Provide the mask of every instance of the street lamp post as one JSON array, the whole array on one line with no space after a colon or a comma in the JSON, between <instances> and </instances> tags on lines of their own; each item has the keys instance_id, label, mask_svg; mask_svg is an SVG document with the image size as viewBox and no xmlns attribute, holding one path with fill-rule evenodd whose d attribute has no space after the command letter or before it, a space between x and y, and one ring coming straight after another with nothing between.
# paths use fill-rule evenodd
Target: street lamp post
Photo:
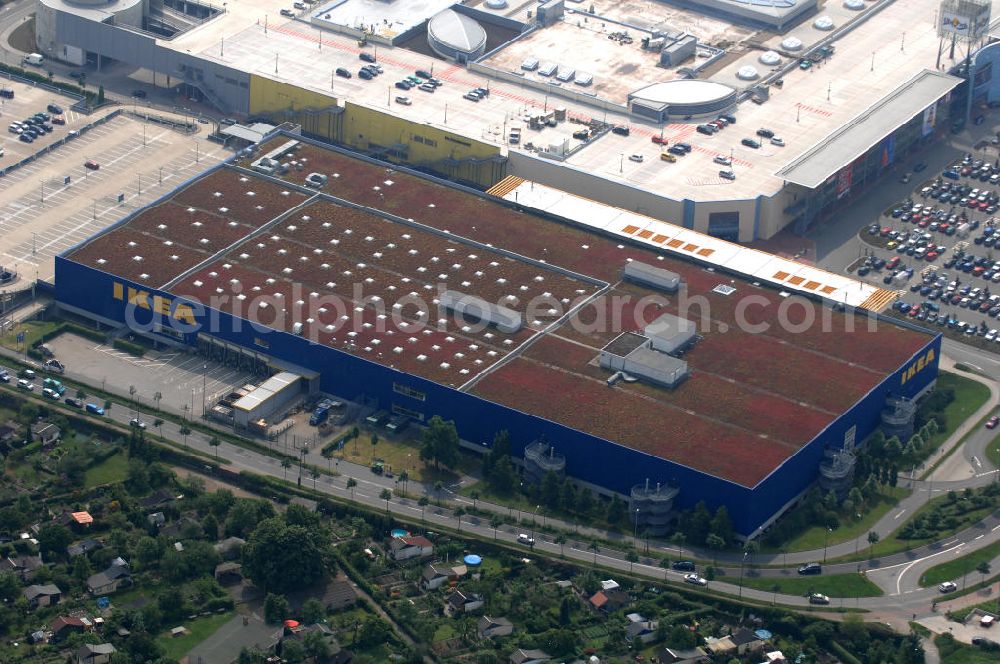
<instances>
[{"instance_id":1,"label":"street lamp post","mask_svg":"<svg viewBox=\"0 0 1000 664\"><path fill-rule=\"evenodd\" d=\"M533 515L531 527L531 536L530 534L531 539L534 539L534 536L536 520L537 515L541 505L537 505Z\"/></svg>"},{"instance_id":2,"label":"street lamp post","mask_svg":"<svg viewBox=\"0 0 1000 664\"><path fill-rule=\"evenodd\" d=\"M739 599L743 598L742 597L742 584L744 572L744 568L748 552L744 551L743 556L741 560L740 574L739 585Z\"/></svg>"},{"instance_id":3,"label":"street lamp post","mask_svg":"<svg viewBox=\"0 0 1000 664\"><path fill-rule=\"evenodd\" d=\"M633 546L636 546L637 540L637 532L639 516L640 508L635 508L634 521L633 544Z\"/></svg>"},{"instance_id":4,"label":"street lamp post","mask_svg":"<svg viewBox=\"0 0 1000 664\"><path fill-rule=\"evenodd\" d=\"M827 559L827 553L828 537L832 530L831 528L827 527L825 532L824 539L824 551L823 562L825 563Z\"/></svg>"}]
</instances>

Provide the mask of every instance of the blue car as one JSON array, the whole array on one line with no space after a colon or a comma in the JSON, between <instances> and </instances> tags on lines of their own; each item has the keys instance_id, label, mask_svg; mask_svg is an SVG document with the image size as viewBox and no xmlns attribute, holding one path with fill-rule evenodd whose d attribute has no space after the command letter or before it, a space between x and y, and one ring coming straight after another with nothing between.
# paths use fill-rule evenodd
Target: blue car
<instances>
[{"instance_id":1,"label":"blue car","mask_svg":"<svg viewBox=\"0 0 1000 664\"><path fill-rule=\"evenodd\" d=\"M947 170L942 173L943 177L945 177L953 180L957 180L961 177L958 172L953 170Z\"/></svg>"},{"instance_id":2,"label":"blue car","mask_svg":"<svg viewBox=\"0 0 1000 664\"><path fill-rule=\"evenodd\" d=\"M85 408L88 413L94 414L102 417L105 413L104 409L96 404L92 403L87 403Z\"/></svg>"}]
</instances>

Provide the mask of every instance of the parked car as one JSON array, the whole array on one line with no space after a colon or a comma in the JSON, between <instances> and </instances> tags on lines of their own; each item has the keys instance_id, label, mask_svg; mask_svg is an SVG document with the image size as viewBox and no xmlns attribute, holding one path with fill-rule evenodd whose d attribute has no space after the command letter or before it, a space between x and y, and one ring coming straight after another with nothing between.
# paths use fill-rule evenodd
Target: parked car
<instances>
[{"instance_id":1,"label":"parked car","mask_svg":"<svg viewBox=\"0 0 1000 664\"><path fill-rule=\"evenodd\" d=\"M517 542L529 546L535 546L535 539L527 534L522 533L517 536Z\"/></svg>"},{"instance_id":2,"label":"parked car","mask_svg":"<svg viewBox=\"0 0 1000 664\"><path fill-rule=\"evenodd\" d=\"M629 155L629 160L634 162L639 163L643 162L644 159L643 155L636 153Z\"/></svg>"},{"instance_id":3,"label":"parked car","mask_svg":"<svg viewBox=\"0 0 1000 664\"><path fill-rule=\"evenodd\" d=\"M84 408L84 402L80 399L72 397L68 397L63 401L68 405L78 408Z\"/></svg>"},{"instance_id":4,"label":"parked car","mask_svg":"<svg viewBox=\"0 0 1000 664\"><path fill-rule=\"evenodd\" d=\"M88 413L94 414L102 417L105 413L104 409L98 405L94 403L87 403L85 408Z\"/></svg>"},{"instance_id":5,"label":"parked car","mask_svg":"<svg viewBox=\"0 0 1000 664\"><path fill-rule=\"evenodd\" d=\"M626 126L619 125L612 128L612 133L623 136L630 136L630 127Z\"/></svg>"},{"instance_id":6,"label":"parked car","mask_svg":"<svg viewBox=\"0 0 1000 664\"><path fill-rule=\"evenodd\" d=\"M818 563L813 562L802 565L798 569L798 574L803 575L817 575L822 573L822 566Z\"/></svg>"},{"instance_id":7,"label":"parked car","mask_svg":"<svg viewBox=\"0 0 1000 664\"><path fill-rule=\"evenodd\" d=\"M826 605L830 604L830 599L828 596L818 593L813 593L809 595L809 600L810 604Z\"/></svg>"},{"instance_id":8,"label":"parked car","mask_svg":"<svg viewBox=\"0 0 1000 664\"><path fill-rule=\"evenodd\" d=\"M367 62L372 63L376 62L376 58L373 54L366 52L361 52L358 57L363 61Z\"/></svg>"},{"instance_id":9,"label":"parked car","mask_svg":"<svg viewBox=\"0 0 1000 664\"><path fill-rule=\"evenodd\" d=\"M141 430L145 430L147 428L147 424L139 418L132 418L129 424L133 427Z\"/></svg>"},{"instance_id":10,"label":"parked car","mask_svg":"<svg viewBox=\"0 0 1000 664\"><path fill-rule=\"evenodd\" d=\"M144 90L140 89L136 89L131 92L132 97L137 98L146 98L147 94Z\"/></svg>"},{"instance_id":11,"label":"parked car","mask_svg":"<svg viewBox=\"0 0 1000 664\"><path fill-rule=\"evenodd\" d=\"M408 96L402 95L397 95L395 98L396 103L403 105L411 105L411 100Z\"/></svg>"},{"instance_id":12,"label":"parked car","mask_svg":"<svg viewBox=\"0 0 1000 664\"><path fill-rule=\"evenodd\" d=\"M985 427L988 429L993 429L997 427L1000 422L1000 416L993 416L986 422ZM993 334L994 338L996 337L996 334Z\"/></svg>"},{"instance_id":13,"label":"parked car","mask_svg":"<svg viewBox=\"0 0 1000 664\"><path fill-rule=\"evenodd\" d=\"M57 114L61 114L65 111L58 105L53 103L47 105L47 109L50 113Z\"/></svg>"},{"instance_id":14,"label":"parked car","mask_svg":"<svg viewBox=\"0 0 1000 664\"><path fill-rule=\"evenodd\" d=\"M741 144L745 146L753 149L757 149L760 147L760 143L753 139L749 138L745 138L741 140Z\"/></svg>"},{"instance_id":15,"label":"parked car","mask_svg":"<svg viewBox=\"0 0 1000 664\"><path fill-rule=\"evenodd\" d=\"M954 592L957 588L957 584L950 581L939 584L938 588L939 592L943 593L947 593Z\"/></svg>"},{"instance_id":16,"label":"parked car","mask_svg":"<svg viewBox=\"0 0 1000 664\"><path fill-rule=\"evenodd\" d=\"M679 560L672 563L671 567L675 570L680 571L687 571L692 572L696 569L694 561L683 560Z\"/></svg>"},{"instance_id":17,"label":"parked car","mask_svg":"<svg viewBox=\"0 0 1000 664\"><path fill-rule=\"evenodd\" d=\"M348 79L352 78L351 72L344 68L340 67L335 70L336 75Z\"/></svg>"},{"instance_id":18,"label":"parked car","mask_svg":"<svg viewBox=\"0 0 1000 664\"><path fill-rule=\"evenodd\" d=\"M84 164L85 168L92 170L99 170L100 164L93 160L87 160Z\"/></svg>"}]
</instances>

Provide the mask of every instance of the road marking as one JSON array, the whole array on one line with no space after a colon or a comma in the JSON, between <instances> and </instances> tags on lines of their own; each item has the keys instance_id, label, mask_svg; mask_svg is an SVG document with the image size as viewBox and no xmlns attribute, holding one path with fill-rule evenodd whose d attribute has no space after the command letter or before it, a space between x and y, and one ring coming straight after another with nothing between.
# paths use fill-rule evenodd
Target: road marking
<instances>
[{"instance_id":1,"label":"road marking","mask_svg":"<svg viewBox=\"0 0 1000 664\"><path fill-rule=\"evenodd\" d=\"M905 565L904 569L900 571L896 581L896 590L895 594L898 595L902 594L900 587L901 581L903 577L912 567L918 563L951 551L953 549L948 549L939 552L911 562ZM960 548L961 544L959 547L952 547L955 548ZM892 569L890 568L882 568L885 569Z\"/></svg>"},{"instance_id":2,"label":"road marking","mask_svg":"<svg viewBox=\"0 0 1000 664\"><path fill-rule=\"evenodd\" d=\"M942 546L946 546L945 547L958 542L958 539L956 539L951 541L943 543Z\"/></svg>"},{"instance_id":3,"label":"road marking","mask_svg":"<svg viewBox=\"0 0 1000 664\"><path fill-rule=\"evenodd\" d=\"M978 540L984 537L984 534L982 534L973 539L975 540L974 541Z\"/></svg>"},{"instance_id":4,"label":"road marking","mask_svg":"<svg viewBox=\"0 0 1000 664\"><path fill-rule=\"evenodd\" d=\"M906 509L902 509L901 511L897 513L894 517L894 519L898 519L903 514L906 512Z\"/></svg>"}]
</instances>

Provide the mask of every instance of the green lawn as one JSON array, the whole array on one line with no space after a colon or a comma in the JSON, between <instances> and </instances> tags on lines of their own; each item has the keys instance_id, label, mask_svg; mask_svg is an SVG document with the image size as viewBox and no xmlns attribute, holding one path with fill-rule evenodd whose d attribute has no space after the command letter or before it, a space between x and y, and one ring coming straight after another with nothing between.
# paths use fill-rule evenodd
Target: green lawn
<instances>
[{"instance_id":1,"label":"green lawn","mask_svg":"<svg viewBox=\"0 0 1000 664\"><path fill-rule=\"evenodd\" d=\"M944 410L943 414L946 419L946 427L931 436L925 448L929 459L937 448L946 441L954 431L983 405L989 398L990 392L987 386L977 381L950 372L940 371L937 385L938 389L949 388L954 389L955 399ZM934 465L930 465L921 476L925 476L934 470Z\"/></svg>"},{"instance_id":2,"label":"green lawn","mask_svg":"<svg viewBox=\"0 0 1000 664\"><path fill-rule=\"evenodd\" d=\"M949 633L935 638L934 642L940 652L941 662L948 664L996 664L998 657L998 652L987 652L977 647L958 642L952 638Z\"/></svg>"},{"instance_id":3,"label":"green lawn","mask_svg":"<svg viewBox=\"0 0 1000 664\"><path fill-rule=\"evenodd\" d=\"M101 463L86 470L84 478L85 487L89 489L98 486L123 481L126 475L128 463L125 454L121 452L113 455Z\"/></svg>"},{"instance_id":4,"label":"green lawn","mask_svg":"<svg viewBox=\"0 0 1000 664\"><path fill-rule=\"evenodd\" d=\"M920 585L924 587L936 585L942 582L956 579L968 572L974 571L977 565L984 561L989 562L1000 553L1000 540L971 553L935 566L929 569L921 576Z\"/></svg>"},{"instance_id":5,"label":"green lawn","mask_svg":"<svg viewBox=\"0 0 1000 664\"><path fill-rule=\"evenodd\" d=\"M831 575L778 577L744 577L743 585L747 587L770 592L774 592L774 585L778 586L777 593L804 596L813 592L820 593L833 597L875 597L884 595L881 589L862 575L852 573Z\"/></svg>"},{"instance_id":6,"label":"green lawn","mask_svg":"<svg viewBox=\"0 0 1000 664\"><path fill-rule=\"evenodd\" d=\"M202 617L183 624L189 632L181 637L171 637L169 630L159 635L155 641L164 649L164 657L169 660L178 661L193 648L214 633L235 615L230 611L225 613Z\"/></svg>"},{"instance_id":7,"label":"green lawn","mask_svg":"<svg viewBox=\"0 0 1000 664\"><path fill-rule=\"evenodd\" d=\"M957 525L953 528L941 530L934 535L924 539L900 539L896 535L906 523L931 510L936 505L949 499L947 495L941 495L926 503L899 525L890 536L878 542L869 553L869 548L865 547L856 555L845 556L835 559L840 562L858 560L865 560L871 557L875 557L889 555L941 540L969 527L993 511L996 507L986 507L971 511L957 518Z\"/></svg>"},{"instance_id":8,"label":"green lawn","mask_svg":"<svg viewBox=\"0 0 1000 664\"><path fill-rule=\"evenodd\" d=\"M60 321L27 321L17 326L1 336L0 337L0 344L11 349L23 349L23 346L19 347L16 341L17 334L21 332L25 332L25 342L29 348L36 341L45 334L53 330L63 323Z\"/></svg>"},{"instance_id":9,"label":"green lawn","mask_svg":"<svg viewBox=\"0 0 1000 664\"><path fill-rule=\"evenodd\" d=\"M986 455L988 459L996 468L1000 468L1000 435L997 435L987 446L986 451Z\"/></svg>"},{"instance_id":10,"label":"green lawn","mask_svg":"<svg viewBox=\"0 0 1000 664\"><path fill-rule=\"evenodd\" d=\"M852 540L869 532L874 524L880 519L901 500L911 492L903 487L886 487L884 491L874 498L860 520L845 518L841 519L841 526L829 534L829 540L825 541L827 529L821 525L816 525L805 530L781 547L764 547L762 551L774 553L781 551L790 552L815 550L823 548L825 544L833 545Z\"/></svg>"},{"instance_id":11,"label":"green lawn","mask_svg":"<svg viewBox=\"0 0 1000 664\"><path fill-rule=\"evenodd\" d=\"M455 637L457 633L449 621L443 621L438 624L432 640L435 642L443 641Z\"/></svg>"}]
</instances>

